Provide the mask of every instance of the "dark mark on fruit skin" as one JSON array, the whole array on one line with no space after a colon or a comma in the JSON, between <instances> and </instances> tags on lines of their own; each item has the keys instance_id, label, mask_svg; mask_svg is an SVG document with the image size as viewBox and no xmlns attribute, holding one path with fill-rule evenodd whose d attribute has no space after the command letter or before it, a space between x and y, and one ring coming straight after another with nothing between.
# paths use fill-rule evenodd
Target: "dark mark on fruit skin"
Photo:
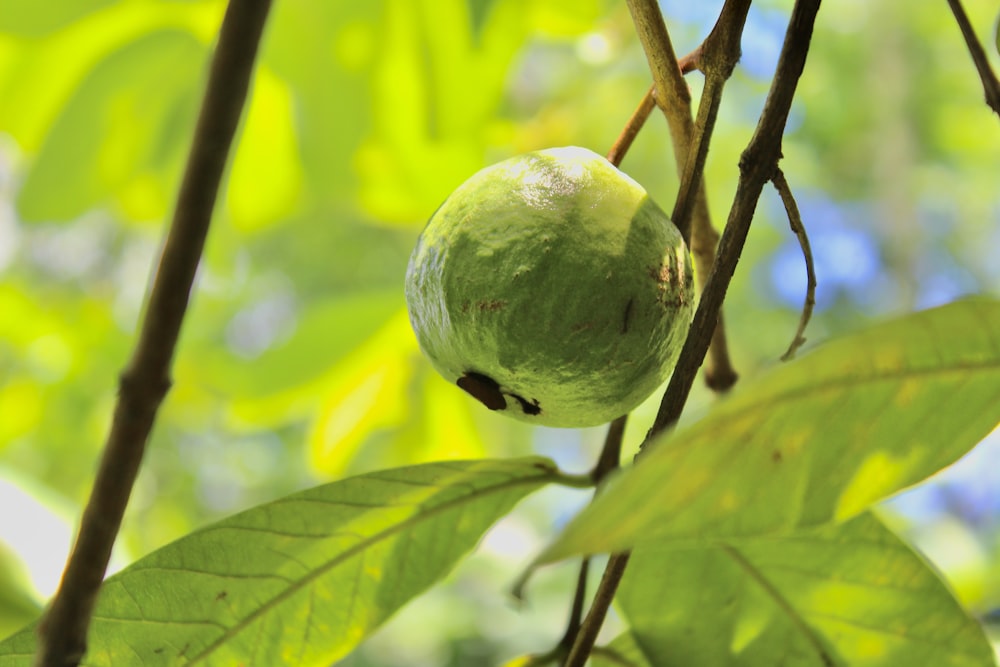
<instances>
[{"instance_id":1,"label":"dark mark on fruit skin","mask_svg":"<svg viewBox=\"0 0 1000 667\"><path fill-rule=\"evenodd\" d=\"M502 309L507 305L507 301L503 300L484 300L477 301L477 306L480 311L485 311L494 312Z\"/></svg>"},{"instance_id":2,"label":"dark mark on fruit skin","mask_svg":"<svg viewBox=\"0 0 1000 667\"><path fill-rule=\"evenodd\" d=\"M659 293L657 297L657 302L663 306L668 308L667 297L667 293L672 281L672 273L670 265L664 264L658 268L652 267L648 268L648 273L651 278L657 282L657 288ZM677 306L684 306L685 300L684 289L676 289L676 296ZM683 266L681 266L677 284L679 288L684 282Z\"/></svg>"},{"instance_id":3,"label":"dark mark on fruit skin","mask_svg":"<svg viewBox=\"0 0 1000 667\"><path fill-rule=\"evenodd\" d=\"M519 395L515 394L508 394L513 398L517 400L521 405L524 414L531 415L537 415L541 413L541 409L537 399L533 399L530 403L525 399Z\"/></svg>"},{"instance_id":4,"label":"dark mark on fruit skin","mask_svg":"<svg viewBox=\"0 0 1000 667\"><path fill-rule=\"evenodd\" d=\"M478 400L489 409L494 411L507 409L507 402L499 384L489 376L475 371L466 371L456 382L459 387ZM540 415L542 411L537 399L532 399L530 402L517 394L505 393L519 402L523 412L528 415Z\"/></svg>"},{"instance_id":5,"label":"dark mark on fruit skin","mask_svg":"<svg viewBox=\"0 0 1000 667\"><path fill-rule=\"evenodd\" d=\"M457 380L457 385L491 410L504 410L508 406L497 382L488 376L474 371L468 371Z\"/></svg>"},{"instance_id":6,"label":"dark mark on fruit skin","mask_svg":"<svg viewBox=\"0 0 1000 667\"><path fill-rule=\"evenodd\" d=\"M628 333L629 328L629 324L633 306L634 298L630 298L628 302L625 307L623 315L623 323L621 332L623 335Z\"/></svg>"}]
</instances>

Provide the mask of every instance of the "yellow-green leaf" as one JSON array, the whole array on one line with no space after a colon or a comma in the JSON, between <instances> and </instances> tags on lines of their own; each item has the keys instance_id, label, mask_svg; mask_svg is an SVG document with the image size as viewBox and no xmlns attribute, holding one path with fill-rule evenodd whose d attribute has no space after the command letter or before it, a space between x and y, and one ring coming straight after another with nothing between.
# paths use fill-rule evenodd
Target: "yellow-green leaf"
<instances>
[{"instance_id":1,"label":"yellow-green leaf","mask_svg":"<svg viewBox=\"0 0 1000 667\"><path fill-rule=\"evenodd\" d=\"M317 487L252 509L188 535L138 561L107 581L96 606L85 665L298 665L328 665L345 655L401 606L444 576L476 543L487 528L527 494L562 477L551 462L540 458L439 463L377 472ZM30 665L36 641L33 626L0 643L0 666Z\"/></svg>"},{"instance_id":2,"label":"yellow-green leaf","mask_svg":"<svg viewBox=\"0 0 1000 667\"><path fill-rule=\"evenodd\" d=\"M889 495L923 479L958 459L992 430L1000 418L1000 302L986 300L968 300L911 315L829 343L744 385L697 423L660 439L636 465L613 480L595 502L577 517L538 560L551 561L574 554L617 551L648 541L701 544L739 537L787 533L799 528L846 520Z\"/></svg>"},{"instance_id":3,"label":"yellow-green leaf","mask_svg":"<svg viewBox=\"0 0 1000 667\"><path fill-rule=\"evenodd\" d=\"M634 551L616 601L630 624L632 636L648 664L664 666L711 665L718 667L749 667L792 664L801 667L886 667L900 665L933 665L937 667L993 667L993 651L979 624L965 613L931 567L869 512L844 524L796 533L782 538L747 541L731 545L686 549L640 547Z\"/></svg>"}]
</instances>

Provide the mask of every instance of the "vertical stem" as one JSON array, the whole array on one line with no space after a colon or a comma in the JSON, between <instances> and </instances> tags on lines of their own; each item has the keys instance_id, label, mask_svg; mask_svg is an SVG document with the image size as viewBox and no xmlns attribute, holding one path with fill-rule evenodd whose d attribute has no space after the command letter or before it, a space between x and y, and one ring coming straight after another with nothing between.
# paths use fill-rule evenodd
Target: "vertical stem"
<instances>
[{"instance_id":1,"label":"vertical stem","mask_svg":"<svg viewBox=\"0 0 1000 667\"><path fill-rule=\"evenodd\" d=\"M229 4L221 27L203 103L176 208L153 285L133 357L121 376L118 402L89 501L83 513L79 533L58 590L39 627L39 649L34 662L39 667L64 667L77 665L85 654L87 632L97 596L159 406L170 387L169 370L208 230L222 174L243 107L262 31L270 8L270 0L235 0Z\"/></svg>"}]
</instances>

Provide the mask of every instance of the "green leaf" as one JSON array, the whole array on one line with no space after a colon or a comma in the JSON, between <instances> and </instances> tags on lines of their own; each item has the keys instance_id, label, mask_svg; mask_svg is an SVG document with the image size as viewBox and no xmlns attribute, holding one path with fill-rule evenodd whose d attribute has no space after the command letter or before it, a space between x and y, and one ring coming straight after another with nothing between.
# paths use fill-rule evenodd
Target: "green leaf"
<instances>
[{"instance_id":1,"label":"green leaf","mask_svg":"<svg viewBox=\"0 0 1000 667\"><path fill-rule=\"evenodd\" d=\"M782 538L753 540L732 545L690 549L639 547L634 552L616 598L648 663L664 667L698 665L742 667L784 665L803 667L877 667L903 665L933 665L937 667L986 667L995 665L992 649L980 625L964 612L931 567L869 512L846 523L798 533Z\"/></svg>"},{"instance_id":2,"label":"green leaf","mask_svg":"<svg viewBox=\"0 0 1000 667\"><path fill-rule=\"evenodd\" d=\"M171 665L182 664L327 665L344 656L402 605L445 575L474 545L487 528L527 494L562 477L547 459L531 459L438 463L378 472L317 487L242 513L191 534L142 559L107 580L95 610L86 665ZM0 644L0 666L29 665L36 640L31 626Z\"/></svg>"},{"instance_id":3,"label":"green leaf","mask_svg":"<svg viewBox=\"0 0 1000 667\"><path fill-rule=\"evenodd\" d=\"M738 537L787 533L799 528L846 520L887 496L917 482L955 461L989 433L1000 418L1000 302L970 300L911 315L829 343L743 386L700 421L658 440L637 464L614 479L539 558L542 563L576 554L619 551L650 540L700 544Z\"/></svg>"},{"instance_id":4,"label":"green leaf","mask_svg":"<svg viewBox=\"0 0 1000 667\"><path fill-rule=\"evenodd\" d=\"M106 203L112 196L136 218L160 217L165 212L189 136L204 64L204 47L189 33L177 30L161 30L141 37L107 57L92 70L73 95L54 124L18 196L19 211L25 220L64 220L79 216L94 206Z\"/></svg>"}]
</instances>

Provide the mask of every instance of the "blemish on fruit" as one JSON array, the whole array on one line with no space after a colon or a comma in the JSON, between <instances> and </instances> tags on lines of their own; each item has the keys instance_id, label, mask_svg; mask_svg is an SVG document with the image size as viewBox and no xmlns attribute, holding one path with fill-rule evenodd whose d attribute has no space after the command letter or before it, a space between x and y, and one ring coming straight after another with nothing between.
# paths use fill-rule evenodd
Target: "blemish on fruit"
<instances>
[{"instance_id":1,"label":"blemish on fruit","mask_svg":"<svg viewBox=\"0 0 1000 667\"><path fill-rule=\"evenodd\" d=\"M628 333L630 320L633 306L634 302L634 298L630 298L625 307L623 315L623 321L622 328L621 332L623 335Z\"/></svg>"},{"instance_id":2,"label":"blemish on fruit","mask_svg":"<svg viewBox=\"0 0 1000 667\"><path fill-rule=\"evenodd\" d=\"M507 302L503 300L484 300L477 301L477 306L478 310L482 311L495 312L504 308L507 304Z\"/></svg>"},{"instance_id":3,"label":"blemish on fruit","mask_svg":"<svg viewBox=\"0 0 1000 667\"><path fill-rule=\"evenodd\" d=\"M541 413L541 409L538 400L533 398L531 402L516 394L508 394L520 403L523 413L529 415L537 415Z\"/></svg>"},{"instance_id":4,"label":"blemish on fruit","mask_svg":"<svg viewBox=\"0 0 1000 667\"><path fill-rule=\"evenodd\" d=\"M474 371L468 371L457 380L457 385L462 389L478 400L490 410L504 410L507 406L506 400L503 395L497 382L488 376Z\"/></svg>"}]
</instances>

